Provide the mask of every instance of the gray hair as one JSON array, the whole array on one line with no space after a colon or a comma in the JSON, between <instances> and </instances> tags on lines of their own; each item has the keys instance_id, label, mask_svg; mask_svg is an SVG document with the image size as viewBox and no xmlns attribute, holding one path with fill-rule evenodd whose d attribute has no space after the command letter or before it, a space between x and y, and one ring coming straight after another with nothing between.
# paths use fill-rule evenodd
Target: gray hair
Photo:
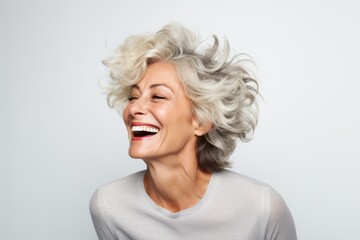
<instances>
[{"instance_id":1,"label":"gray hair","mask_svg":"<svg viewBox=\"0 0 360 240\"><path fill-rule=\"evenodd\" d=\"M237 54L231 55L228 41L224 39L224 46L220 48L219 39L216 35L212 36L214 42L210 45L200 41L197 35L191 31L177 24L169 24L153 35L137 35L128 37L124 42L115 52L113 56L103 61L104 65L109 68L110 82L107 94L107 100L110 107L115 109L121 113L129 95L131 87L140 80L149 65L155 62L166 61L174 64L177 70L180 79L184 85L186 94L193 103L193 113L201 124L211 124L211 129L204 135L199 138L197 148L197 159L200 168L205 171L219 171L229 166L229 158L236 146L236 142L238 138L243 141L250 141L257 123L258 109L256 98L258 91L258 86L253 72L246 68L244 64L253 62L246 54Z\"/></svg>"}]
</instances>

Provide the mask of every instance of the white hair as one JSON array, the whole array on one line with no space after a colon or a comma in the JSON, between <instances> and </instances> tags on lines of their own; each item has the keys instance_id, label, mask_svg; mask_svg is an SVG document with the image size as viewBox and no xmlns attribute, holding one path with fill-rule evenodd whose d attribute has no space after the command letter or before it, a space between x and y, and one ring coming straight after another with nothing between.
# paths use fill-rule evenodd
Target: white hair
<instances>
[{"instance_id":1,"label":"white hair","mask_svg":"<svg viewBox=\"0 0 360 240\"><path fill-rule=\"evenodd\" d=\"M107 98L109 106L122 113L124 104L127 103L131 87L140 80L150 64L162 61L173 63L177 70L180 79L184 86L185 92L194 105L192 111L201 124L211 124L211 130L199 138L197 149L197 157L200 168L206 171L219 171L229 166L229 158L236 146L236 139L244 141L250 140L257 123L257 110L256 97L258 93L258 86L253 72L244 67L245 62L252 63L251 59L245 54L239 54L231 55L228 41L224 39L224 46L220 47L218 37L213 34L214 43L205 46L206 42L201 42L193 32L177 24L169 24L153 35L138 35L128 37L124 42L115 52L113 56L103 61L104 65L108 67L110 72L110 86L107 93Z\"/></svg>"}]
</instances>

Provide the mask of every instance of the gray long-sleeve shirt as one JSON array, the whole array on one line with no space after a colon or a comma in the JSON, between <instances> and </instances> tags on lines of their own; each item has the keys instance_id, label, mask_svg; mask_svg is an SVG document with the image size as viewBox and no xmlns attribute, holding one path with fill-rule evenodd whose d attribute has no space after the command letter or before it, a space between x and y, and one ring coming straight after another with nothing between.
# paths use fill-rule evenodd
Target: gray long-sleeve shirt
<instances>
[{"instance_id":1,"label":"gray long-sleeve shirt","mask_svg":"<svg viewBox=\"0 0 360 240\"><path fill-rule=\"evenodd\" d=\"M210 239L223 240L231 239L250 240L297 240L294 223L290 211L281 197L274 189L265 184L237 173L227 170L213 173L206 192L201 200L193 207L174 213L156 205L147 194L144 188L143 181L145 170L99 187L94 194L90 202L90 211L97 234L100 240L130 239L139 240L174 240L178 239L195 240Z\"/></svg>"}]
</instances>

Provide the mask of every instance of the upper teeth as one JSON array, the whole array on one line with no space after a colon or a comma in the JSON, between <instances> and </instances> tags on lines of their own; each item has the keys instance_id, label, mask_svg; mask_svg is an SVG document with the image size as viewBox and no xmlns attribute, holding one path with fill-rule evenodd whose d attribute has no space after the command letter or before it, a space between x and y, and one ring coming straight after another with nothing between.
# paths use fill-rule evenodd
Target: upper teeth
<instances>
[{"instance_id":1,"label":"upper teeth","mask_svg":"<svg viewBox=\"0 0 360 240\"><path fill-rule=\"evenodd\" d=\"M157 133L159 130L157 128L148 126L132 126L132 131L144 131L148 132Z\"/></svg>"}]
</instances>

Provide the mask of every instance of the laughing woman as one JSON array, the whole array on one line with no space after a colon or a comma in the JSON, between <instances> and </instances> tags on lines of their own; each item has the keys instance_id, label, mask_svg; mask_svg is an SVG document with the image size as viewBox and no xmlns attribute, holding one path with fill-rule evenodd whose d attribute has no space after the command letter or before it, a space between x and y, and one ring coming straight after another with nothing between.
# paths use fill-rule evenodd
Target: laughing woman
<instances>
[{"instance_id":1,"label":"laughing woman","mask_svg":"<svg viewBox=\"0 0 360 240\"><path fill-rule=\"evenodd\" d=\"M229 157L234 150L238 139L245 141L249 140L257 122L257 83L253 74L243 67L244 59L242 55L231 56L227 40L221 49L217 36L213 36L213 44L205 46L192 32L176 24L172 24L165 27L153 35L141 35L129 37L104 64L110 69L111 82L108 97L109 105L122 113L129 137L129 155L133 158L143 159L147 169L99 187L90 201L90 209L94 225L100 240L128 239L147 240L200 239L287 240L296 240L296 233L292 217L284 201L274 189L263 183L226 169L229 165Z\"/></svg>"}]
</instances>

